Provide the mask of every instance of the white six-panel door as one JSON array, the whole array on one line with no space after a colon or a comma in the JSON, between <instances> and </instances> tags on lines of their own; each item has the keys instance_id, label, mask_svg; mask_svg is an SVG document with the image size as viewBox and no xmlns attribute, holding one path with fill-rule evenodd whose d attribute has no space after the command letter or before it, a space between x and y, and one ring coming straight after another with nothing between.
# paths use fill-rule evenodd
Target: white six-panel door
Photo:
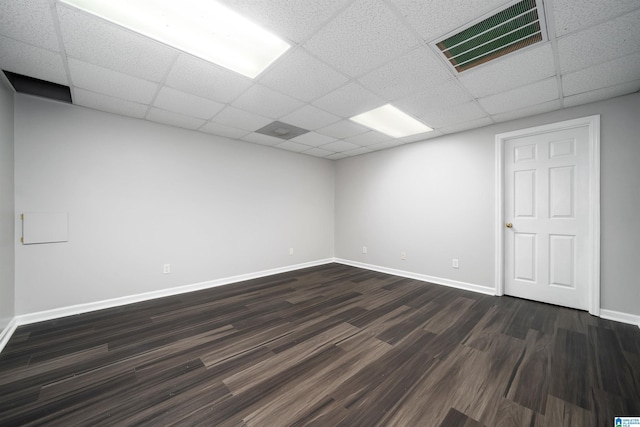
<instances>
[{"instance_id":1,"label":"white six-panel door","mask_svg":"<svg viewBox=\"0 0 640 427\"><path fill-rule=\"evenodd\" d=\"M585 310L589 309L589 283L591 270L590 199L589 162L590 146L588 125L505 139L504 145L504 292L510 295Z\"/></svg>"}]
</instances>

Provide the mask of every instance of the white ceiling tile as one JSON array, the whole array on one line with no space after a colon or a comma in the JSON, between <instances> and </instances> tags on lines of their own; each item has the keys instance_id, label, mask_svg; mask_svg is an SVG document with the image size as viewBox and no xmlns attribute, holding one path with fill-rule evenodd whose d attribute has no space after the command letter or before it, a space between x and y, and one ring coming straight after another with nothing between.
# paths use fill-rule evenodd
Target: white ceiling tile
<instances>
[{"instance_id":1,"label":"white ceiling tile","mask_svg":"<svg viewBox=\"0 0 640 427\"><path fill-rule=\"evenodd\" d=\"M520 118L532 116L556 110L561 108L560 99L551 101L532 106L519 109L498 114L492 116L495 122L502 122L506 121L513 120Z\"/></svg>"},{"instance_id":2,"label":"white ceiling tile","mask_svg":"<svg viewBox=\"0 0 640 427\"><path fill-rule=\"evenodd\" d=\"M280 0L224 0L230 7L274 33L298 43L303 41L345 4L349 0L308 0L302 1Z\"/></svg>"},{"instance_id":3,"label":"white ceiling tile","mask_svg":"<svg viewBox=\"0 0 640 427\"><path fill-rule=\"evenodd\" d=\"M311 149L303 152L303 154L305 154L317 157L322 157L324 158L329 156L333 154L335 154L335 152L330 151L319 148L313 148Z\"/></svg>"},{"instance_id":4,"label":"white ceiling tile","mask_svg":"<svg viewBox=\"0 0 640 427\"><path fill-rule=\"evenodd\" d=\"M213 122L232 127L249 131L254 131L263 127L272 122L272 120L259 115L255 114L236 108L229 106L227 106L212 119Z\"/></svg>"},{"instance_id":5,"label":"white ceiling tile","mask_svg":"<svg viewBox=\"0 0 640 427\"><path fill-rule=\"evenodd\" d=\"M585 104L615 97L637 92L640 90L640 80L636 80L630 82L582 93L564 98L564 107L570 107Z\"/></svg>"},{"instance_id":6,"label":"white ceiling tile","mask_svg":"<svg viewBox=\"0 0 640 427\"><path fill-rule=\"evenodd\" d=\"M312 146L316 147L322 145L335 141L337 139L332 137L324 135L314 132L310 132L297 136L291 140L297 142L304 144L308 146Z\"/></svg>"},{"instance_id":7,"label":"white ceiling tile","mask_svg":"<svg viewBox=\"0 0 640 427\"><path fill-rule=\"evenodd\" d=\"M520 109L539 104L559 98L558 89L556 78L551 78L505 92L479 99L479 103L489 114L493 115L501 113Z\"/></svg>"},{"instance_id":8,"label":"white ceiling tile","mask_svg":"<svg viewBox=\"0 0 640 427\"><path fill-rule=\"evenodd\" d=\"M149 80L156 81L162 81L176 57L178 51L162 44L96 17L59 5L58 10L62 34L67 55L92 63Z\"/></svg>"},{"instance_id":9,"label":"white ceiling tile","mask_svg":"<svg viewBox=\"0 0 640 427\"><path fill-rule=\"evenodd\" d=\"M253 132L240 138L245 141L262 145L273 146L283 143L282 139L258 133Z\"/></svg>"},{"instance_id":10,"label":"white ceiling tile","mask_svg":"<svg viewBox=\"0 0 640 427\"><path fill-rule=\"evenodd\" d=\"M308 150L310 147L307 145L302 144L289 140L288 140L274 146L276 148L283 149L289 151L296 152L300 152Z\"/></svg>"},{"instance_id":11,"label":"white ceiling tile","mask_svg":"<svg viewBox=\"0 0 640 427\"><path fill-rule=\"evenodd\" d=\"M207 99L166 87L163 87L158 94L154 102L154 106L166 110L182 114L188 116L204 119L209 119L222 109L224 105L220 103Z\"/></svg>"},{"instance_id":12,"label":"white ceiling tile","mask_svg":"<svg viewBox=\"0 0 640 427\"><path fill-rule=\"evenodd\" d=\"M4 37L0 36L0 67L1 69L64 85L68 85L68 81L62 57L61 55L41 48L36 47Z\"/></svg>"},{"instance_id":13,"label":"white ceiling tile","mask_svg":"<svg viewBox=\"0 0 640 427\"><path fill-rule=\"evenodd\" d=\"M634 12L591 28L558 39L558 48L561 72L566 73L578 70L619 57L640 51L640 9Z\"/></svg>"},{"instance_id":14,"label":"white ceiling tile","mask_svg":"<svg viewBox=\"0 0 640 427\"><path fill-rule=\"evenodd\" d=\"M212 122L208 122L198 130L208 133L225 137L239 139L249 133L249 131L244 130Z\"/></svg>"},{"instance_id":15,"label":"white ceiling tile","mask_svg":"<svg viewBox=\"0 0 640 427\"><path fill-rule=\"evenodd\" d=\"M566 34L604 21L639 8L640 4L637 0L553 0L553 15L555 19L556 36L560 37Z\"/></svg>"},{"instance_id":16,"label":"white ceiling tile","mask_svg":"<svg viewBox=\"0 0 640 427\"><path fill-rule=\"evenodd\" d=\"M437 136L441 136L443 134L437 130L427 132L400 138L396 138L395 140L403 144L422 141L433 138Z\"/></svg>"},{"instance_id":17,"label":"white ceiling tile","mask_svg":"<svg viewBox=\"0 0 640 427\"><path fill-rule=\"evenodd\" d=\"M345 141L361 146L368 146L387 141L391 140L392 138L379 132L373 131L368 132L344 139Z\"/></svg>"},{"instance_id":18,"label":"white ceiling tile","mask_svg":"<svg viewBox=\"0 0 640 427\"><path fill-rule=\"evenodd\" d=\"M328 156L325 158L332 160L337 160L342 159L348 157L354 156L357 154L346 154L349 152L343 152L339 153L336 153Z\"/></svg>"},{"instance_id":19,"label":"white ceiling tile","mask_svg":"<svg viewBox=\"0 0 640 427\"><path fill-rule=\"evenodd\" d=\"M361 84L372 91L386 98L391 100L407 96L419 91L428 89L452 78L452 75L447 66L429 48L422 46L404 55L369 73L359 79Z\"/></svg>"},{"instance_id":20,"label":"white ceiling tile","mask_svg":"<svg viewBox=\"0 0 640 427\"><path fill-rule=\"evenodd\" d=\"M385 103L383 99L367 90L358 84L354 83L350 83L342 87L313 102L313 104L340 117L349 118L382 105Z\"/></svg>"},{"instance_id":21,"label":"white ceiling tile","mask_svg":"<svg viewBox=\"0 0 640 427\"><path fill-rule=\"evenodd\" d=\"M340 140L321 146L320 148L325 150L337 152L341 152L356 149L360 147L359 145L348 142L341 140Z\"/></svg>"},{"instance_id":22,"label":"white ceiling tile","mask_svg":"<svg viewBox=\"0 0 640 427\"><path fill-rule=\"evenodd\" d=\"M262 85L257 84L251 87L236 100L233 102L233 106L258 114L275 119L279 118L301 107L303 103L283 94L277 92Z\"/></svg>"},{"instance_id":23,"label":"white ceiling tile","mask_svg":"<svg viewBox=\"0 0 640 427\"><path fill-rule=\"evenodd\" d=\"M149 120L174 126L190 129L197 129L205 123L205 120L186 116L173 112L163 110L156 108L151 108L146 118Z\"/></svg>"},{"instance_id":24,"label":"white ceiling tile","mask_svg":"<svg viewBox=\"0 0 640 427\"><path fill-rule=\"evenodd\" d=\"M357 0L325 26L303 45L312 53L343 72L352 77L358 76L388 61L415 46L420 42L395 14L381 0Z\"/></svg>"},{"instance_id":25,"label":"white ceiling tile","mask_svg":"<svg viewBox=\"0 0 640 427\"><path fill-rule=\"evenodd\" d=\"M391 141L387 141L372 145L367 148L371 149L373 151L377 151L395 147L406 144L402 142L397 140L389 140Z\"/></svg>"},{"instance_id":26,"label":"white ceiling tile","mask_svg":"<svg viewBox=\"0 0 640 427\"><path fill-rule=\"evenodd\" d=\"M357 135L369 131L369 129L350 120L342 120L340 121L325 127L317 130L317 132L326 135L340 139L349 137Z\"/></svg>"},{"instance_id":27,"label":"white ceiling tile","mask_svg":"<svg viewBox=\"0 0 640 427\"><path fill-rule=\"evenodd\" d=\"M424 114L421 119L424 123L433 128L441 128L468 121L477 120L481 118L487 118L487 113L474 101L450 107L433 110Z\"/></svg>"},{"instance_id":28,"label":"white ceiling tile","mask_svg":"<svg viewBox=\"0 0 640 427\"><path fill-rule=\"evenodd\" d=\"M337 122L340 118L317 108L310 105L307 105L281 118L280 121L308 130L315 130L333 123Z\"/></svg>"},{"instance_id":29,"label":"white ceiling tile","mask_svg":"<svg viewBox=\"0 0 640 427\"><path fill-rule=\"evenodd\" d=\"M336 154L343 154L349 156L354 156L369 153L373 151L371 148L367 147L359 147L359 148Z\"/></svg>"},{"instance_id":30,"label":"white ceiling tile","mask_svg":"<svg viewBox=\"0 0 640 427\"><path fill-rule=\"evenodd\" d=\"M404 98L394 101L394 105L405 112L417 116L421 116L426 112L448 107L462 104L471 101L471 97L456 79L451 79L425 91L419 92Z\"/></svg>"},{"instance_id":31,"label":"white ceiling tile","mask_svg":"<svg viewBox=\"0 0 640 427\"><path fill-rule=\"evenodd\" d=\"M148 110L148 106L143 104L111 97L105 95L92 92L83 89L77 88L73 92L73 102L74 104L102 111L138 118L143 118Z\"/></svg>"},{"instance_id":32,"label":"white ceiling tile","mask_svg":"<svg viewBox=\"0 0 640 427\"><path fill-rule=\"evenodd\" d=\"M640 89L640 0L545 0L546 14L555 21L558 50L554 55L551 43L539 44L454 76L444 60L426 44L516 0L221 0L240 13L291 42L293 47L255 80L250 79L54 0L0 0L0 68L70 86L75 104L89 108L132 117L147 119L218 135L330 159L338 159L510 120L635 92ZM352 122L348 118L380 106L388 102L437 129L432 132L395 139ZM254 132L277 119L312 131L287 141ZM562 85L564 100L559 99L554 57L563 70Z\"/></svg>"},{"instance_id":33,"label":"white ceiling tile","mask_svg":"<svg viewBox=\"0 0 640 427\"><path fill-rule=\"evenodd\" d=\"M0 2L0 35L2 35L40 47L52 50L59 50L58 40L54 24L52 6L48 0L35 0L21 1L12 0Z\"/></svg>"},{"instance_id":34,"label":"white ceiling tile","mask_svg":"<svg viewBox=\"0 0 640 427\"><path fill-rule=\"evenodd\" d=\"M463 122L463 123L442 127L438 129L444 134L449 134L482 127L493 124L493 121L487 117L482 118Z\"/></svg>"},{"instance_id":35,"label":"white ceiling tile","mask_svg":"<svg viewBox=\"0 0 640 427\"><path fill-rule=\"evenodd\" d=\"M420 34L427 41L431 41L465 25L503 5L508 4L511 0L432 0L428 1L412 0L390 0L398 9L402 15Z\"/></svg>"},{"instance_id":36,"label":"white ceiling tile","mask_svg":"<svg viewBox=\"0 0 640 427\"><path fill-rule=\"evenodd\" d=\"M634 54L621 58L617 59L569 74L564 75L562 80L564 96L568 96L603 88L635 80L640 77L640 54Z\"/></svg>"},{"instance_id":37,"label":"white ceiling tile","mask_svg":"<svg viewBox=\"0 0 640 427\"><path fill-rule=\"evenodd\" d=\"M458 78L474 97L482 97L509 90L556 75L552 48L550 42L538 47L534 47L507 55L483 65L460 74Z\"/></svg>"},{"instance_id":38,"label":"white ceiling tile","mask_svg":"<svg viewBox=\"0 0 640 427\"><path fill-rule=\"evenodd\" d=\"M223 103L229 103L235 99L250 86L254 83L252 80L241 75L185 53L178 57L167 78L166 84L179 90Z\"/></svg>"},{"instance_id":39,"label":"white ceiling tile","mask_svg":"<svg viewBox=\"0 0 640 427\"><path fill-rule=\"evenodd\" d=\"M70 58L68 62L71 77L71 81L74 86L100 93L110 96L146 104L151 102L158 88L157 84L135 77Z\"/></svg>"},{"instance_id":40,"label":"white ceiling tile","mask_svg":"<svg viewBox=\"0 0 640 427\"><path fill-rule=\"evenodd\" d=\"M273 65L259 81L263 84L289 96L306 102L310 102L326 94L347 82L347 78L322 62L318 60L302 49L298 49Z\"/></svg>"}]
</instances>

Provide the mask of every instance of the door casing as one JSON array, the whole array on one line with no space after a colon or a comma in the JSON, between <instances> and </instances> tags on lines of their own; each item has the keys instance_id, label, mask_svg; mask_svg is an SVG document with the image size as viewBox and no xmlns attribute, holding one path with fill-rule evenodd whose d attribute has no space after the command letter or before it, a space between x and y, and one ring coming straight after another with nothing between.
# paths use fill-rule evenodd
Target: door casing
<instances>
[{"instance_id":1,"label":"door casing","mask_svg":"<svg viewBox=\"0 0 640 427\"><path fill-rule=\"evenodd\" d=\"M505 284L504 271L504 240L505 234L504 217L504 149L505 141L512 138L528 136L560 130L578 127L588 127L589 133L589 214L589 229L590 233L589 246L589 270L588 275L589 313L595 316L600 316L600 114L586 117L524 129L498 134L495 138L496 201L495 246L495 276L496 280L495 293L499 296L504 295Z\"/></svg>"}]
</instances>

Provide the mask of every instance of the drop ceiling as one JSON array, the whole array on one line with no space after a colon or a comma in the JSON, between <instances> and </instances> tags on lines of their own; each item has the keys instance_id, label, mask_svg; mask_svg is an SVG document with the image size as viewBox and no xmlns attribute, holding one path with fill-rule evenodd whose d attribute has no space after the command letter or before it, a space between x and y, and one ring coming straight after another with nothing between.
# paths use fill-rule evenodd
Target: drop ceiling
<instances>
[{"instance_id":1,"label":"drop ceiling","mask_svg":"<svg viewBox=\"0 0 640 427\"><path fill-rule=\"evenodd\" d=\"M313 1L273 0L226 0L222 2L290 43L293 47L253 80L52 0L0 0L0 69L71 87L73 104L328 159L340 159L478 127L640 91L640 0L543 0L547 40L460 73L455 72L433 46L436 42L515 2L498 0L335 0ZM352 122L348 118L389 103L434 128L433 132L395 139ZM255 132L275 121L310 131L287 140Z\"/></svg>"}]
</instances>

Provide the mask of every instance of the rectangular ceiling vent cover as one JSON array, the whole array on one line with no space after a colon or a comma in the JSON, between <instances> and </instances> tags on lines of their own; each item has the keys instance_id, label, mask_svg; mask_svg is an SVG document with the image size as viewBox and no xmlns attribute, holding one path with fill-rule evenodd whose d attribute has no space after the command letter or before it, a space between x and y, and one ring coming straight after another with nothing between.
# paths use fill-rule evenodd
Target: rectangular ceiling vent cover
<instances>
[{"instance_id":1,"label":"rectangular ceiling vent cover","mask_svg":"<svg viewBox=\"0 0 640 427\"><path fill-rule=\"evenodd\" d=\"M271 123L255 131L255 132L274 137L282 139L287 140L291 139L295 137L309 132L308 130L301 128L286 123L275 121Z\"/></svg>"},{"instance_id":2,"label":"rectangular ceiling vent cover","mask_svg":"<svg viewBox=\"0 0 640 427\"><path fill-rule=\"evenodd\" d=\"M505 55L534 44L547 40L546 29L541 0L522 0L504 8L498 12L470 24L454 34L447 35L445 39L432 43L432 46L444 55L448 63L459 73L488 62Z\"/></svg>"}]
</instances>

